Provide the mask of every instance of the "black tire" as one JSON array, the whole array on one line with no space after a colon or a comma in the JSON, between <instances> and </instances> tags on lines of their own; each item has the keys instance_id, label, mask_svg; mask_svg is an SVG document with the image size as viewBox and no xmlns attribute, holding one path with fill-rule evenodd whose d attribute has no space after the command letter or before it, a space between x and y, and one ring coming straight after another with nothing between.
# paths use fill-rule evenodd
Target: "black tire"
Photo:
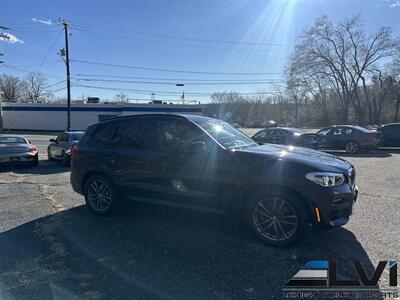
<instances>
[{"instance_id":1,"label":"black tire","mask_svg":"<svg viewBox=\"0 0 400 300\"><path fill-rule=\"evenodd\" d=\"M118 197L113 184L112 181L105 176L100 174L98 175L93 175L87 179L84 185L84 193L86 205L90 212L96 215L104 216L109 214L114 211L117 205L117 201ZM101 183L104 187L99 187ZM96 190L96 186L99 188Z\"/></svg>"},{"instance_id":2,"label":"black tire","mask_svg":"<svg viewBox=\"0 0 400 300\"><path fill-rule=\"evenodd\" d=\"M355 141L350 141L346 144L345 148L346 152L350 154L355 154L359 152L360 151L360 147L358 143Z\"/></svg>"},{"instance_id":3,"label":"black tire","mask_svg":"<svg viewBox=\"0 0 400 300\"><path fill-rule=\"evenodd\" d=\"M295 195L296 194L281 192L275 193L267 193L254 197L246 211L246 217L248 224L259 240L268 245L278 247L285 247L290 245L297 241L304 233L308 225L309 220L306 208L304 202Z\"/></svg>"},{"instance_id":4,"label":"black tire","mask_svg":"<svg viewBox=\"0 0 400 300\"><path fill-rule=\"evenodd\" d=\"M70 156L68 156L63 150L62 155L62 165L66 167L70 167Z\"/></svg>"},{"instance_id":5,"label":"black tire","mask_svg":"<svg viewBox=\"0 0 400 300\"><path fill-rule=\"evenodd\" d=\"M35 159L30 165L33 167L38 167L39 165L39 158L37 157L35 157Z\"/></svg>"},{"instance_id":6,"label":"black tire","mask_svg":"<svg viewBox=\"0 0 400 300\"><path fill-rule=\"evenodd\" d=\"M48 160L50 161L54 161L55 160L52 156L50 152L50 151L49 147L47 150L48 156Z\"/></svg>"}]
</instances>

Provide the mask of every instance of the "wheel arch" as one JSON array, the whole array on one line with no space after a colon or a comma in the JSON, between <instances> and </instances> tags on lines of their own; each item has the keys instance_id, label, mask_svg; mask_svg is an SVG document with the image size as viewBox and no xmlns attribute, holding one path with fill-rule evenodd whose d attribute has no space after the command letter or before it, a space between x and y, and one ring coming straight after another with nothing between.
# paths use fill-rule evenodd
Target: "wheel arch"
<instances>
[{"instance_id":1,"label":"wheel arch","mask_svg":"<svg viewBox=\"0 0 400 300\"><path fill-rule=\"evenodd\" d=\"M81 189L84 194L85 192L85 185L88 179L93 176L98 175L106 177L107 179L111 181L112 184L114 184L114 182L110 176L104 172L95 170L91 170L91 171L86 172L83 176L81 180Z\"/></svg>"},{"instance_id":2,"label":"wheel arch","mask_svg":"<svg viewBox=\"0 0 400 300\"><path fill-rule=\"evenodd\" d=\"M248 200L252 195L249 198L249 193L254 190L259 191L271 192L271 194L282 194L291 195L295 197L305 205L307 213L308 218L310 222L314 222L316 219L314 212L314 206L311 200L303 193L294 187L286 184L274 183L257 182L255 183L249 184L241 188L241 192L239 192L235 195L239 195L236 200L234 205L233 210L242 215L246 210L250 202Z\"/></svg>"}]
</instances>

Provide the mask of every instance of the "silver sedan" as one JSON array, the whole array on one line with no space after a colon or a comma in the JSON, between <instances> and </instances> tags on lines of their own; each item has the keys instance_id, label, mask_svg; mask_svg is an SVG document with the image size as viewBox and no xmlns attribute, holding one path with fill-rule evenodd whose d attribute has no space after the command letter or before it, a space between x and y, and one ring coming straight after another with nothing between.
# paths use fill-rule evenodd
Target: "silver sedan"
<instances>
[{"instance_id":1,"label":"silver sedan","mask_svg":"<svg viewBox=\"0 0 400 300\"><path fill-rule=\"evenodd\" d=\"M5 164L28 164L32 166L37 166L39 162L38 152L37 147L31 144L28 139L23 136L19 135L9 134L0 134L0 165Z\"/></svg>"}]
</instances>

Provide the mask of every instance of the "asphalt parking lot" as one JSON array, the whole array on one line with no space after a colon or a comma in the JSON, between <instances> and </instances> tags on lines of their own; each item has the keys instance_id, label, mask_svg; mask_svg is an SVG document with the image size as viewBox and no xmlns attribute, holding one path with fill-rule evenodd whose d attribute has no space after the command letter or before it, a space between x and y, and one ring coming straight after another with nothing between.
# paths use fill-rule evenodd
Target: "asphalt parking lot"
<instances>
[{"instance_id":1,"label":"asphalt parking lot","mask_svg":"<svg viewBox=\"0 0 400 300\"><path fill-rule=\"evenodd\" d=\"M39 168L9 167L0 167L0 299L231 299L264 299L281 298L281 287L309 260L336 260L339 265L339 277L355 277L351 264L352 260L359 260L370 273L381 260L400 259L400 150L378 150L371 153L349 156L344 153L337 153L355 165L357 172L357 182L360 192L356 208L356 213L345 227L323 232L309 232L301 242L291 248L277 249L262 245L245 230L234 227L228 218L181 209L139 204L125 204L123 210L111 217L94 217L85 209L83 197L73 192L69 183L69 169L56 162L47 161L46 148L50 136L31 135L27 137L39 148L41 162ZM386 269L380 283L382 288L388 282Z\"/></svg>"}]
</instances>

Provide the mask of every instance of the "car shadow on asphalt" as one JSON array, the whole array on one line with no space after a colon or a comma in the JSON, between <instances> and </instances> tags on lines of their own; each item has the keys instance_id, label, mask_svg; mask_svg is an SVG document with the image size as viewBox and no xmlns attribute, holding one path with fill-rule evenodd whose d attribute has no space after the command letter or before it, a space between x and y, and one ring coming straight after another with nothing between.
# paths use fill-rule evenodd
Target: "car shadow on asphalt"
<instances>
[{"instance_id":1,"label":"car shadow on asphalt","mask_svg":"<svg viewBox=\"0 0 400 300\"><path fill-rule=\"evenodd\" d=\"M52 161L45 160L41 161L40 161L38 166L37 167L33 167L24 165L12 165L0 166L0 173L13 172L19 174L32 174L45 175L62 173L69 172L70 168L62 165L61 162L56 161Z\"/></svg>"},{"instance_id":2,"label":"car shadow on asphalt","mask_svg":"<svg viewBox=\"0 0 400 300\"><path fill-rule=\"evenodd\" d=\"M128 204L120 211L111 217L97 217L90 214L83 205L35 220L0 234L0 298L23 299L68 299L72 298L101 299L257 299L281 298L283 285L310 260L336 260L338 264L338 278L357 278L353 272L351 260L359 260L369 275L374 269L369 257L353 233L343 228L317 233L311 231L296 245L290 248L272 248L259 243L247 230L235 228L227 217L180 209L141 204Z\"/></svg>"}]
</instances>

